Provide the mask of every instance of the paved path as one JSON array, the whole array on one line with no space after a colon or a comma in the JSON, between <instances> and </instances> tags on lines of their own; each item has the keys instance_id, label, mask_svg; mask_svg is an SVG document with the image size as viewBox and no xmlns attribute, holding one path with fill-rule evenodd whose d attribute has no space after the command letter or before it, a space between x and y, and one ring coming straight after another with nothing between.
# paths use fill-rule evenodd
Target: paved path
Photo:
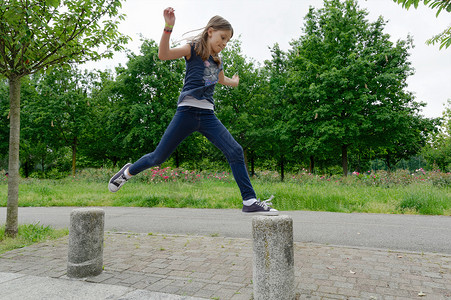
<instances>
[{"instance_id":1,"label":"paved path","mask_svg":"<svg viewBox=\"0 0 451 300\"><path fill-rule=\"evenodd\" d=\"M56 299L123 299L193 299L188 297L214 299L249 300L252 296L252 241L248 239L222 237L156 234L106 233L104 247L104 270L101 275L80 281L69 280L66 276L67 254L67 237L57 240L11 251L0 256L0 299ZM394 251L330 246L298 242L294 244L295 287L300 299L399 299L426 299L430 300L451 299L451 255ZM155 293L162 293L168 298L158 298Z\"/></svg>"},{"instance_id":2,"label":"paved path","mask_svg":"<svg viewBox=\"0 0 451 300\"><path fill-rule=\"evenodd\" d=\"M234 210L151 209L129 208L104 208L106 212L106 231L104 249L104 270L102 274L82 280L68 279L66 275L67 257L67 237L14 250L0 255L0 299L85 299L119 299L123 300L142 299L175 300L218 299L247 300L252 298L252 243L250 239L251 219ZM293 217L295 238L294 252L296 291L299 299L398 299L426 299L430 300L451 299L451 255L449 251L450 229L448 217L392 216L379 215L300 212L286 212ZM39 222L68 228L68 217L72 208L20 208L19 213L21 222ZM418 245L415 241L390 245L395 240L412 239L411 235L427 239ZM442 242L429 238L428 234L441 237ZM435 247L427 247L427 242L433 242ZM374 239L383 244L370 244ZM0 210L0 216L4 218L5 211ZM416 245L416 250L404 249ZM350 244L339 246L344 241Z\"/></svg>"},{"instance_id":3,"label":"paved path","mask_svg":"<svg viewBox=\"0 0 451 300\"><path fill-rule=\"evenodd\" d=\"M433 252L451 254L451 217L447 216L391 215L377 214L353 214L322 212L294 211L283 212L293 218L294 234L294 241L333 245L414 251L419 252ZM163 233L193 235L215 235L228 237L247 238L251 237L251 217L244 215L238 210L196 209L146 208L120 207L104 207L105 213L105 229L110 231L146 233ZM36 222L57 227L69 227L70 213L74 207L33 207L19 208L19 223L32 223ZM0 223L4 223L6 216L6 208L0 207Z\"/></svg>"}]
</instances>

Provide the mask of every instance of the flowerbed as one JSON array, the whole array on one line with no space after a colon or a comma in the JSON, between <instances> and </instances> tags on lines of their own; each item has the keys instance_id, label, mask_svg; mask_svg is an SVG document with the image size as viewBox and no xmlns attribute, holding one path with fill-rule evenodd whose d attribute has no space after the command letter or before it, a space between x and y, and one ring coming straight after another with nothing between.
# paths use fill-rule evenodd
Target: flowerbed
<instances>
[{"instance_id":1,"label":"flowerbed","mask_svg":"<svg viewBox=\"0 0 451 300\"><path fill-rule=\"evenodd\" d=\"M192 171L178 168L164 167L166 168L155 167L144 171L134 177L134 181L149 183L155 183L188 182L194 183L203 180L215 181L228 183L233 180L233 176L229 172L199 171ZM85 180L95 182L108 182L115 171L110 169L101 168L99 169L85 169L76 173L76 176L69 177L71 181Z\"/></svg>"}]
</instances>

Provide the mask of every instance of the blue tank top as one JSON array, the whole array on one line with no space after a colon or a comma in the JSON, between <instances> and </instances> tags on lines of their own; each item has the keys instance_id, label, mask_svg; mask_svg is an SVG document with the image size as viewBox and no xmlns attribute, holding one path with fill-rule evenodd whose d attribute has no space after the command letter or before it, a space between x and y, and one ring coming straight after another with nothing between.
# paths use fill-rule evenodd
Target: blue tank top
<instances>
[{"instance_id":1,"label":"blue tank top","mask_svg":"<svg viewBox=\"0 0 451 300\"><path fill-rule=\"evenodd\" d=\"M185 56L186 64L186 71L183 89L178 100L178 104L181 103L186 96L191 96L199 100L205 99L214 104L213 96L216 83L217 83L219 74L223 67L222 63L218 66L211 56L204 62L194 49L194 43L191 46L191 55L188 61Z\"/></svg>"}]
</instances>

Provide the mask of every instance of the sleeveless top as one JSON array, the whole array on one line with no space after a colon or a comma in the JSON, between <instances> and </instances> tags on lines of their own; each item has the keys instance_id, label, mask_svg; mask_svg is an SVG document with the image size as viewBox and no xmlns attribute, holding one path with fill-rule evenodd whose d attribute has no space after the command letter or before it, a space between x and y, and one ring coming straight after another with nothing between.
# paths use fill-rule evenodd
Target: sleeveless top
<instances>
[{"instance_id":1,"label":"sleeveless top","mask_svg":"<svg viewBox=\"0 0 451 300\"><path fill-rule=\"evenodd\" d=\"M183 88L178 100L178 106L187 98L191 103L193 99L202 100L206 100L214 106L214 101L213 97L215 86L218 81L220 71L224 68L221 62L220 66L214 61L212 55L204 62L194 49L194 43L191 46L191 55L188 61L185 56L186 66L186 73Z\"/></svg>"}]
</instances>

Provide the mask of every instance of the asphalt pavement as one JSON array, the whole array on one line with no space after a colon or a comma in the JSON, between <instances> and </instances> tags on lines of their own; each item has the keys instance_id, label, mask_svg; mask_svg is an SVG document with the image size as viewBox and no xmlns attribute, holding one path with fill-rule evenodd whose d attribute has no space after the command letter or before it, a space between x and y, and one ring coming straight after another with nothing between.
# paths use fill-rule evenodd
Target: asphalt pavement
<instances>
[{"instance_id":1,"label":"asphalt pavement","mask_svg":"<svg viewBox=\"0 0 451 300\"><path fill-rule=\"evenodd\" d=\"M319 244L407 251L451 254L451 216L443 216L397 215L377 214L317 212L303 211L285 211L280 213L293 217L293 233L295 242L305 242ZM157 208L117 207L101 207L105 212L105 230L113 232L158 233L209 236L219 236L237 238L251 238L251 216L243 214L240 210L222 209ZM19 207L19 223L39 223L45 225L50 225L57 228L69 228L70 214L75 207ZM0 223L4 223L6 218L6 207L0 207Z\"/></svg>"}]
</instances>

